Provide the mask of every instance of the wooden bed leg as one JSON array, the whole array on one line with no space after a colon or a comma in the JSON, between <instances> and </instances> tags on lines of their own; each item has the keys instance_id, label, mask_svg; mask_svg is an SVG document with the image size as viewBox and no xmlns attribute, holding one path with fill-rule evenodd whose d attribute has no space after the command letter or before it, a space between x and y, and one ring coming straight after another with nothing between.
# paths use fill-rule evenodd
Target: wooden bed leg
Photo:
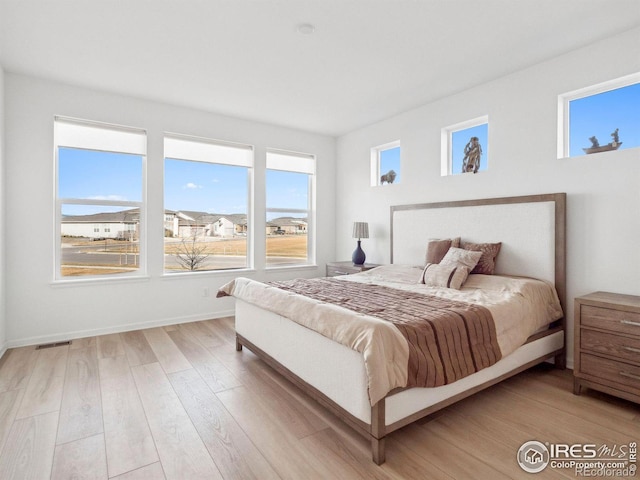
<instances>
[{"instance_id":1,"label":"wooden bed leg","mask_svg":"<svg viewBox=\"0 0 640 480\"><path fill-rule=\"evenodd\" d=\"M385 438L377 439L373 436L371 440L372 450L372 458L374 462L378 465L380 465L384 463L386 459L385 456Z\"/></svg>"},{"instance_id":2,"label":"wooden bed leg","mask_svg":"<svg viewBox=\"0 0 640 480\"><path fill-rule=\"evenodd\" d=\"M372 457L373 460L378 466L385 462L385 416L386 410L384 397L371 407L371 435Z\"/></svg>"},{"instance_id":3,"label":"wooden bed leg","mask_svg":"<svg viewBox=\"0 0 640 480\"><path fill-rule=\"evenodd\" d=\"M566 353L564 352L559 354L555 355L554 360L554 364L556 368L562 370L566 369Z\"/></svg>"},{"instance_id":4,"label":"wooden bed leg","mask_svg":"<svg viewBox=\"0 0 640 480\"><path fill-rule=\"evenodd\" d=\"M236 337L236 343L235 347L236 351L242 351L242 345L239 340L237 336Z\"/></svg>"}]
</instances>

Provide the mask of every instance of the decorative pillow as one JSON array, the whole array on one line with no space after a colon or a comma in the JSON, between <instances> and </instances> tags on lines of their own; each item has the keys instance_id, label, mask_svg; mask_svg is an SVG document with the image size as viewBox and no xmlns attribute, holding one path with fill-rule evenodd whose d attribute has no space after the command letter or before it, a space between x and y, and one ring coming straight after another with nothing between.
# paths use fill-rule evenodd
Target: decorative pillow
<instances>
[{"instance_id":1,"label":"decorative pillow","mask_svg":"<svg viewBox=\"0 0 640 480\"><path fill-rule=\"evenodd\" d=\"M424 269L420 283L424 283L428 286L443 287L459 290L467 278L470 270L467 267L459 265L445 265L428 263Z\"/></svg>"},{"instance_id":2,"label":"decorative pillow","mask_svg":"<svg viewBox=\"0 0 640 480\"><path fill-rule=\"evenodd\" d=\"M443 259L441 260L440 265L463 266L467 267L471 271L473 270L482 255L482 252L462 249L461 248L451 247Z\"/></svg>"},{"instance_id":3,"label":"decorative pillow","mask_svg":"<svg viewBox=\"0 0 640 480\"><path fill-rule=\"evenodd\" d=\"M429 263L438 264L446 254L450 247L459 247L460 243L460 237L454 237L456 238L444 239L430 239L427 247L425 263Z\"/></svg>"},{"instance_id":4,"label":"decorative pillow","mask_svg":"<svg viewBox=\"0 0 640 480\"><path fill-rule=\"evenodd\" d=\"M474 274L486 274L490 275L494 274L496 261L501 248L501 242L495 243L471 243L463 242L461 248L472 251L480 251L482 254L477 264L470 273Z\"/></svg>"}]
</instances>

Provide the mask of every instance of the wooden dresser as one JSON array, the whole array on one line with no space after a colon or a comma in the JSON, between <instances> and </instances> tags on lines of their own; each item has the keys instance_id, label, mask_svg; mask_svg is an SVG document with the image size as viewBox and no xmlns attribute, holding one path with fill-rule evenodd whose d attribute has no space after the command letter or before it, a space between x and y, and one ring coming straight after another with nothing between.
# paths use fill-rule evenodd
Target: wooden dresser
<instances>
[{"instance_id":1,"label":"wooden dresser","mask_svg":"<svg viewBox=\"0 0 640 480\"><path fill-rule=\"evenodd\" d=\"M579 395L583 386L591 388L635 402L640 403L640 297L604 292L595 292L575 299L574 340L574 393Z\"/></svg>"}]
</instances>

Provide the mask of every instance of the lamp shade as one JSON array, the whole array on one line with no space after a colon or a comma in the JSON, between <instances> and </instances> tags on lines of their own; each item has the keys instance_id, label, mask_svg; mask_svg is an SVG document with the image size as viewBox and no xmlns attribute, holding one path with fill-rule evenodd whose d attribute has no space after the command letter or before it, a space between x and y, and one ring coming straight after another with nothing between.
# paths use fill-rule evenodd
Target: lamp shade
<instances>
[{"instance_id":1,"label":"lamp shade","mask_svg":"<svg viewBox=\"0 0 640 480\"><path fill-rule=\"evenodd\" d=\"M368 226L368 222L354 222L353 227L353 238L357 238L360 239L365 238L369 238Z\"/></svg>"}]
</instances>

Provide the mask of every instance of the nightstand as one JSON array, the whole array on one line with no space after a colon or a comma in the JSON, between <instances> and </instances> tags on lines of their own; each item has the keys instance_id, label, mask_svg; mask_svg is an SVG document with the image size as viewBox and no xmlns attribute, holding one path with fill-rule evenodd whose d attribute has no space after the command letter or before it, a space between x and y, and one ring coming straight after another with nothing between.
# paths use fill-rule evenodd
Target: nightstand
<instances>
[{"instance_id":1,"label":"nightstand","mask_svg":"<svg viewBox=\"0 0 640 480\"><path fill-rule=\"evenodd\" d=\"M345 261L341 262L328 262L326 266L326 276L329 277L353 274L369 270L380 265L374 264L355 265L350 261Z\"/></svg>"},{"instance_id":2,"label":"nightstand","mask_svg":"<svg viewBox=\"0 0 640 480\"><path fill-rule=\"evenodd\" d=\"M582 385L635 402L640 403L640 297L604 292L595 292L575 299L574 326L575 341L574 346L574 394L580 394Z\"/></svg>"}]
</instances>

